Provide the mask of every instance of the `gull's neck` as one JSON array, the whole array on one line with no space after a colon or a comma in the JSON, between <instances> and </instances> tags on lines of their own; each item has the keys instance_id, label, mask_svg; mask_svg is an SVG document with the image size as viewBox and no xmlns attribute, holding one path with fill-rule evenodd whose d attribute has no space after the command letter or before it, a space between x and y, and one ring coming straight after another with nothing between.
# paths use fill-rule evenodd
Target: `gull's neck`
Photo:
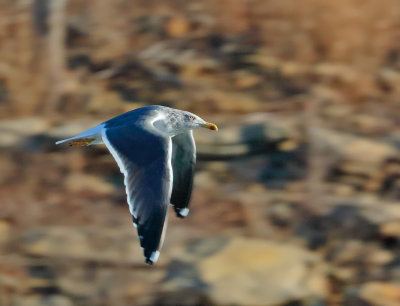
<instances>
[{"instance_id":1,"label":"gull's neck","mask_svg":"<svg viewBox=\"0 0 400 306\"><path fill-rule=\"evenodd\" d=\"M183 132L182 129L179 124L178 119L177 117L172 114L167 115L164 113L158 112L151 121L152 126L161 134L168 137L172 137Z\"/></svg>"}]
</instances>

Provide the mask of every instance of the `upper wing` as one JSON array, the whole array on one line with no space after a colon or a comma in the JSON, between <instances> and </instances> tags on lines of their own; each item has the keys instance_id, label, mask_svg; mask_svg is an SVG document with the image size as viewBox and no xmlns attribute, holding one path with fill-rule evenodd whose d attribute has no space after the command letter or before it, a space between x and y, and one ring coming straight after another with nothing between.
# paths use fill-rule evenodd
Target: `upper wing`
<instances>
[{"instance_id":1,"label":"upper wing","mask_svg":"<svg viewBox=\"0 0 400 306\"><path fill-rule=\"evenodd\" d=\"M192 131L189 131L172 137L172 157L173 179L173 186L171 198L171 202L178 217L186 217L189 211L188 207L191 195L193 185L194 171L196 160L196 149Z\"/></svg>"},{"instance_id":2,"label":"upper wing","mask_svg":"<svg viewBox=\"0 0 400 306\"><path fill-rule=\"evenodd\" d=\"M167 222L166 216L170 198L172 186L171 147L171 141L169 137L163 137L152 132L144 127L132 126L120 126L122 127L105 128L102 136L104 142L118 164L122 173L124 174L124 179L129 207L135 227L137 227L141 245L144 250L144 255L146 259L146 263L152 263L157 261L162 244Z\"/></svg>"}]
</instances>

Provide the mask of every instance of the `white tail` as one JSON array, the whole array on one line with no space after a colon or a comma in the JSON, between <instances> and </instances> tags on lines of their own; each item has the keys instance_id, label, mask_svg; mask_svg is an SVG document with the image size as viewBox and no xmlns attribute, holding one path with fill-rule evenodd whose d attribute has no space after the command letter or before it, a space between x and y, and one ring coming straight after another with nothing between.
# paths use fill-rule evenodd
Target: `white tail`
<instances>
[{"instance_id":1,"label":"white tail","mask_svg":"<svg viewBox=\"0 0 400 306\"><path fill-rule=\"evenodd\" d=\"M64 143L70 143L71 146L82 146L94 144L98 144L102 143L102 140L101 133L105 125L101 124L100 124L73 137L61 140L56 142L55 144L58 145Z\"/></svg>"}]
</instances>

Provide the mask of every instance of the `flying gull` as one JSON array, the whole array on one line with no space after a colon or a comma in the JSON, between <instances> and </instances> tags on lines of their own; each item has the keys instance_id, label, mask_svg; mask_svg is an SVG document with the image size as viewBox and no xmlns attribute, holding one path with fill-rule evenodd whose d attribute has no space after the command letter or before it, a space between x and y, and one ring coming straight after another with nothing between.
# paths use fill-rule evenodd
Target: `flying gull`
<instances>
[{"instance_id":1,"label":"flying gull","mask_svg":"<svg viewBox=\"0 0 400 306\"><path fill-rule=\"evenodd\" d=\"M56 144L67 143L71 146L85 146L104 143L116 161L123 174L129 208L134 225L137 229L146 262L152 264L157 261L164 238L167 225L167 210L169 205L172 204L178 217L183 218L190 212L188 207L191 195L196 157L196 150L192 130L201 127L216 131L217 125L205 121L192 113L162 106L153 105L136 109L120 115L96 126L74 137L56 142Z\"/></svg>"}]
</instances>

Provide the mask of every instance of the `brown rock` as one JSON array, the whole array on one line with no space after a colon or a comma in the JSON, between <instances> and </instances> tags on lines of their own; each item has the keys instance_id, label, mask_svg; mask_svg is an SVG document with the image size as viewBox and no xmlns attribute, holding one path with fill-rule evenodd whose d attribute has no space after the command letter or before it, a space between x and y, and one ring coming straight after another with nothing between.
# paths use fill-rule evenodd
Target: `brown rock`
<instances>
[{"instance_id":1,"label":"brown rock","mask_svg":"<svg viewBox=\"0 0 400 306\"><path fill-rule=\"evenodd\" d=\"M50 306L72 306L73 304L71 300L64 296L54 294L56 295L33 295L20 297L16 298L15 303L15 305L34 306L41 306L45 305Z\"/></svg>"},{"instance_id":2,"label":"brown rock","mask_svg":"<svg viewBox=\"0 0 400 306\"><path fill-rule=\"evenodd\" d=\"M344 173L357 176L365 176L370 177L376 174L379 170L379 165L373 164L371 165L370 163L357 160L355 161L346 161L341 164L339 168Z\"/></svg>"},{"instance_id":3,"label":"brown rock","mask_svg":"<svg viewBox=\"0 0 400 306\"><path fill-rule=\"evenodd\" d=\"M393 237L400 238L400 221L392 221L381 225L380 229L380 233L384 236L389 236Z\"/></svg>"},{"instance_id":4,"label":"brown rock","mask_svg":"<svg viewBox=\"0 0 400 306\"><path fill-rule=\"evenodd\" d=\"M11 234L11 227L10 223L4 220L0 220L0 253L2 252L1 249L7 242L10 238Z\"/></svg>"},{"instance_id":5,"label":"brown rock","mask_svg":"<svg viewBox=\"0 0 400 306\"><path fill-rule=\"evenodd\" d=\"M329 155L347 160L356 161L357 163L361 163L366 166L372 167L376 170L376 166L384 161L388 158L396 155L396 149L392 146L384 142L374 141L364 137L358 137L345 133L341 133L326 129L319 128L310 130L310 136L320 143L320 144Z\"/></svg>"},{"instance_id":6,"label":"brown rock","mask_svg":"<svg viewBox=\"0 0 400 306\"><path fill-rule=\"evenodd\" d=\"M87 261L87 260L120 264L143 264L143 258L142 251L139 246L139 242L136 234L133 229L124 229L86 228L88 227L75 228L59 226L48 227L32 228L22 237L21 246L26 253L30 255L46 257L63 258L74 259Z\"/></svg>"},{"instance_id":7,"label":"brown rock","mask_svg":"<svg viewBox=\"0 0 400 306\"><path fill-rule=\"evenodd\" d=\"M20 265L17 258L14 254L7 258L5 255L0 264L0 282L2 290L2 295L4 292L7 296L7 293L13 294L22 292L26 291L27 287L27 275L26 270L24 265ZM2 301L0 297L0 305Z\"/></svg>"},{"instance_id":8,"label":"brown rock","mask_svg":"<svg viewBox=\"0 0 400 306\"><path fill-rule=\"evenodd\" d=\"M242 71L236 75L235 85L240 89L247 89L255 86L259 84L263 81L262 80L260 76L252 74L250 74L244 71Z\"/></svg>"},{"instance_id":9,"label":"brown rock","mask_svg":"<svg viewBox=\"0 0 400 306\"><path fill-rule=\"evenodd\" d=\"M96 193L100 195L110 195L114 193L115 189L114 185L106 182L100 178L96 176L88 175L80 173L73 173L67 177L65 183L67 189L73 192L78 192L87 191Z\"/></svg>"},{"instance_id":10,"label":"brown rock","mask_svg":"<svg viewBox=\"0 0 400 306\"><path fill-rule=\"evenodd\" d=\"M381 249L377 249L370 252L369 253L366 259L369 264L382 265L386 264L392 261L395 257L395 256L392 252L385 250Z\"/></svg>"},{"instance_id":11,"label":"brown rock","mask_svg":"<svg viewBox=\"0 0 400 306\"><path fill-rule=\"evenodd\" d=\"M213 238L192 247L188 253L180 254L178 258L185 258L189 263L185 264L186 268L195 263L198 275L191 277L192 283L198 276L198 282L206 285L202 287L195 287L197 291L201 289L218 305L276 305L294 300L310 299L320 299L327 295L327 285L323 266L318 258L305 250L292 245L269 242L262 240L237 238L229 240ZM179 287L191 287L190 283L179 277L179 272L176 279L171 279L170 288L173 283ZM186 275L188 271L180 275Z\"/></svg>"},{"instance_id":12,"label":"brown rock","mask_svg":"<svg viewBox=\"0 0 400 306\"><path fill-rule=\"evenodd\" d=\"M0 147L11 147L19 145L25 138L25 137L45 132L49 125L49 121L42 118L34 117L28 117L26 118L3 120L0 123Z\"/></svg>"},{"instance_id":13,"label":"brown rock","mask_svg":"<svg viewBox=\"0 0 400 306\"><path fill-rule=\"evenodd\" d=\"M358 139L351 142L345 147L343 152L349 157L355 159L360 159L367 162L372 162L380 160L381 161L390 156L395 154L394 148L390 146L383 143L375 142L370 140L364 139Z\"/></svg>"},{"instance_id":14,"label":"brown rock","mask_svg":"<svg viewBox=\"0 0 400 306\"><path fill-rule=\"evenodd\" d=\"M339 280L343 282L351 282L355 280L358 272L356 268L352 267L340 267L334 266L336 267L332 267L331 272L334 277Z\"/></svg>"},{"instance_id":15,"label":"brown rock","mask_svg":"<svg viewBox=\"0 0 400 306\"><path fill-rule=\"evenodd\" d=\"M188 33L190 26L190 25L186 19L182 17L174 17L167 23L166 30L167 34L170 36L175 38L184 36Z\"/></svg>"},{"instance_id":16,"label":"brown rock","mask_svg":"<svg viewBox=\"0 0 400 306\"><path fill-rule=\"evenodd\" d=\"M150 268L143 263L142 269L129 269L125 268L121 269L107 266L99 266L94 270L90 270L80 265L74 266L70 266L63 272L61 277L56 281L61 291L69 296L73 296L86 301L85 305L88 304L95 304L96 299L100 300L99 296L106 291L109 296L120 297L131 300L144 295L150 295L154 289L154 285L164 277L164 270L156 268L157 266ZM150 293L146 294L147 290Z\"/></svg>"},{"instance_id":17,"label":"brown rock","mask_svg":"<svg viewBox=\"0 0 400 306\"><path fill-rule=\"evenodd\" d=\"M400 305L400 286L393 284L381 282L369 282L362 287L360 291L360 298L365 301L373 305L390 306L395 306Z\"/></svg>"}]
</instances>

